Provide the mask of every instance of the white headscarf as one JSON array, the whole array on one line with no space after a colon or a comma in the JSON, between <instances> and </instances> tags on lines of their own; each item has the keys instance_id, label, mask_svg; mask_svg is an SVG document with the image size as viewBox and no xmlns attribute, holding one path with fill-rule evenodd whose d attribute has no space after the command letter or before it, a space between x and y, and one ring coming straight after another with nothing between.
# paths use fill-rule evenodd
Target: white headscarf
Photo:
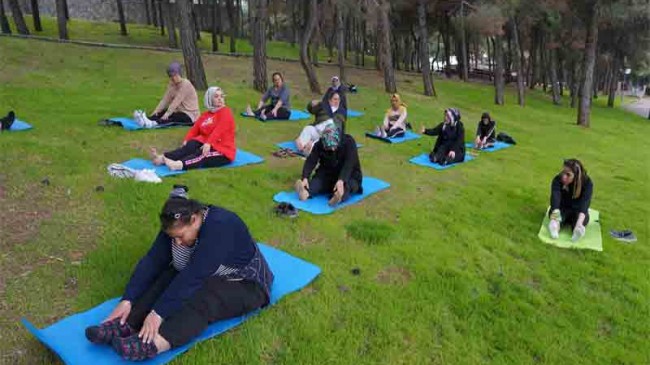
<instances>
[{"instance_id":1,"label":"white headscarf","mask_svg":"<svg viewBox=\"0 0 650 365\"><path fill-rule=\"evenodd\" d=\"M217 111L217 107L214 104L214 95L218 92L223 92L223 91L220 87L216 86L212 87L209 87L206 92L204 98L204 104L206 108L212 112L213 112Z\"/></svg>"}]
</instances>

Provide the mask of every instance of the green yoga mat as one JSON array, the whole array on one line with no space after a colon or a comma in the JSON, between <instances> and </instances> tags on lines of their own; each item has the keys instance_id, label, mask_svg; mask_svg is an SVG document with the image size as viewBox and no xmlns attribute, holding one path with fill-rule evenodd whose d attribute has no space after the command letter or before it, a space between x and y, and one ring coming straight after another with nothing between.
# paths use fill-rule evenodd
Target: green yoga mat
<instances>
[{"instance_id":1,"label":"green yoga mat","mask_svg":"<svg viewBox=\"0 0 650 365\"><path fill-rule=\"evenodd\" d=\"M544 217L538 236L543 242L563 248L588 249L599 251L603 251L602 242L601 226L599 219L599 212L595 210L589 209L589 216L590 220L586 228L585 236L576 242L571 242L572 230L567 227L562 228L558 239L551 239L548 226L550 220L547 213Z\"/></svg>"}]
</instances>

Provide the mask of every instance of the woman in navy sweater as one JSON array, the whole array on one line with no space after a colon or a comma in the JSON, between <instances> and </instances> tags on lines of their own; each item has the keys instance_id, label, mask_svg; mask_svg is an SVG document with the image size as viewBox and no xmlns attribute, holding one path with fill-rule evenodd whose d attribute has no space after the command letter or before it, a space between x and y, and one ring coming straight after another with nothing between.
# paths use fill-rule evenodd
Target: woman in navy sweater
<instances>
[{"instance_id":1,"label":"woman in navy sweater","mask_svg":"<svg viewBox=\"0 0 650 365\"><path fill-rule=\"evenodd\" d=\"M86 329L86 337L93 343L110 344L119 355L128 360L145 360L170 349L184 345L200 334L211 323L228 318L237 317L269 304L273 275L266 261L243 221L234 213L219 207L204 204L188 199L186 187L177 187L163 207L160 217L162 228L149 251L138 263L125 290L121 301L103 323Z\"/></svg>"},{"instance_id":2,"label":"woman in navy sweater","mask_svg":"<svg viewBox=\"0 0 650 365\"><path fill-rule=\"evenodd\" d=\"M552 238L557 239L562 225L570 226L573 230L572 240L575 242L584 236L586 230L585 227L589 222L589 209L593 192L593 184L584 167L580 161L576 159L569 159L564 161L563 170L552 179L549 216L549 231Z\"/></svg>"}]
</instances>

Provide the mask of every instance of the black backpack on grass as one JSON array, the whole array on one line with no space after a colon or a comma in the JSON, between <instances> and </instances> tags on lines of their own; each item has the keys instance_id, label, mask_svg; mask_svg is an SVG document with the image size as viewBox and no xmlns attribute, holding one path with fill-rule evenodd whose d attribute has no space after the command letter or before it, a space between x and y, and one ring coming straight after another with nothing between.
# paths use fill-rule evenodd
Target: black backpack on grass
<instances>
[{"instance_id":1,"label":"black backpack on grass","mask_svg":"<svg viewBox=\"0 0 650 365\"><path fill-rule=\"evenodd\" d=\"M499 132L496 138L498 142L499 141L509 144L514 145L516 145L516 141L509 135L507 133L501 132Z\"/></svg>"}]
</instances>

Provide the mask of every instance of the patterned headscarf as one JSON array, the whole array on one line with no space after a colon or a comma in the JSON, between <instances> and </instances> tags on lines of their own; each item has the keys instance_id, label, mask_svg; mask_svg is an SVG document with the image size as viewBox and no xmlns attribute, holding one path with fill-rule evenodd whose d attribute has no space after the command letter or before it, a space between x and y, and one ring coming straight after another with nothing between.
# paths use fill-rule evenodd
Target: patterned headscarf
<instances>
[{"instance_id":1,"label":"patterned headscarf","mask_svg":"<svg viewBox=\"0 0 650 365\"><path fill-rule=\"evenodd\" d=\"M461 117L459 110L455 108L450 108L445 110L445 113L449 118L451 126L454 126L460 121Z\"/></svg>"},{"instance_id":2,"label":"patterned headscarf","mask_svg":"<svg viewBox=\"0 0 650 365\"><path fill-rule=\"evenodd\" d=\"M217 109L215 105L214 104L214 95L218 92L222 92L223 94L223 91L220 87L216 86L212 87L209 87L205 94L204 99L204 104L206 108L212 112L215 112ZM224 96L225 98L225 93Z\"/></svg>"},{"instance_id":3,"label":"patterned headscarf","mask_svg":"<svg viewBox=\"0 0 650 365\"><path fill-rule=\"evenodd\" d=\"M323 131L321 135L320 140L324 148L329 149L334 149L338 147L341 139L340 132L338 128L334 125L328 125Z\"/></svg>"}]
</instances>

